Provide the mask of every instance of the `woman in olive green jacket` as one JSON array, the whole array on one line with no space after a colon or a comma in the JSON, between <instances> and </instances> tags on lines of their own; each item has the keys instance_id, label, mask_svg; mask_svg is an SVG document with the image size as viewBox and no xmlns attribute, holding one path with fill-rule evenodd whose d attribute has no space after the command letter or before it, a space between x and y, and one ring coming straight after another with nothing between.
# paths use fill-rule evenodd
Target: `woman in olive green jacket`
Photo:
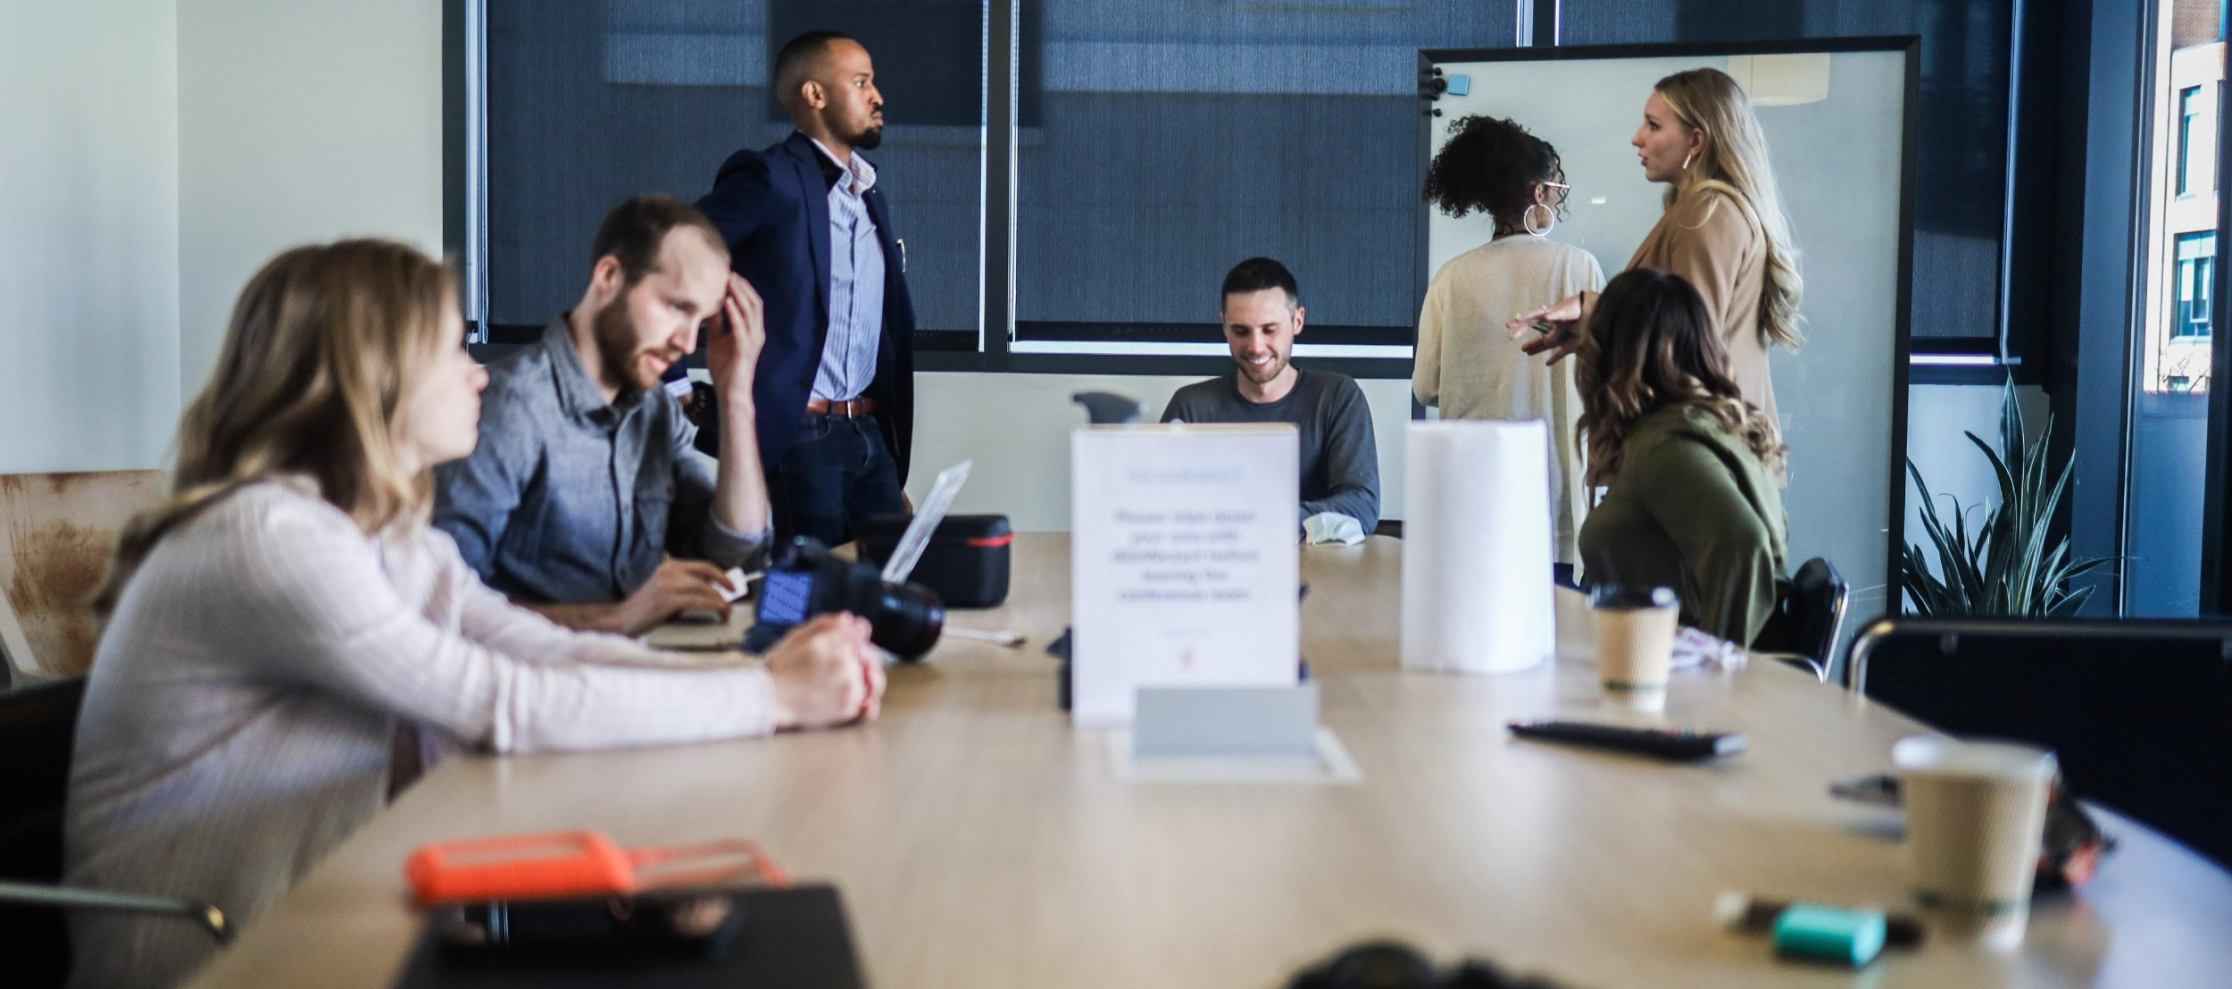
<instances>
[{"instance_id":1,"label":"woman in olive green jacket","mask_svg":"<svg viewBox=\"0 0 2232 989\"><path fill-rule=\"evenodd\" d=\"M1786 566L1786 522L1776 479L1784 449L1773 421L1745 401L1729 369L1729 357L1701 295L1682 276L1642 267L1615 277L1595 304L1580 337L1576 380L1583 408L1577 432L1586 453L1588 484L1609 486L1581 529L1579 545L1588 582L1673 587L1681 597L1683 623L1748 647L1775 607L1778 581Z\"/></svg>"}]
</instances>

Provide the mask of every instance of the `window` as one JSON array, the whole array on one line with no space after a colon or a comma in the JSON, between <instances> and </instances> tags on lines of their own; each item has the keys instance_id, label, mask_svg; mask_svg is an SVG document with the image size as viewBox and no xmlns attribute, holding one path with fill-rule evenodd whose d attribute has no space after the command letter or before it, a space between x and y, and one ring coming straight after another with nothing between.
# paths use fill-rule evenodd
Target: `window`
<instances>
[{"instance_id":1,"label":"window","mask_svg":"<svg viewBox=\"0 0 2232 989\"><path fill-rule=\"evenodd\" d=\"M2218 247L2217 161L2219 94L2224 68L2220 5L2212 0L2150 0L2152 33L2143 52L2149 69L2142 119L2148 121L2145 197L2138 215L2141 237L2136 324L2131 334L2122 538L2118 551L2123 614L2134 617L2192 617L2203 610L2203 548L2211 531L2206 509L2214 303Z\"/></svg>"},{"instance_id":2,"label":"window","mask_svg":"<svg viewBox=\"0 0 2232 989\"><path fill-rule=\"evenodd\" d=\"M1518 30L1514 7L1485 0L1304 0L1270 5L1222 0L630 0L556 4L531 0L447 0L453 22L472 49L464 60L467 132L485 134L451 193L476 282L475 323L516 340L548 321L579 295L589 241L602 212L627 195L660 190L688 200L704 194L728 154L780 142L792 128L770 89L769 66L780 43L805 30L830 27L858 37L874 55L891 120L874 158L906 248L921 351L985 352L982 369L1005 367L1008 354L1223 354L1214 318L1217 284L1231 264L1257 253L1282 258L1297 272L1313 318L1305 352L1336 343L1347 357L1406 359L1421 285L1417 57L1419 48L1510 46Z\"/></svg>"},{"instance_id":3,"label":"window","mask_svg":"<svg viewBox=\"0 0 2232 989\"><path fill-rule=\"evenodd\" d=\"M2162 413L2210 389L2217 245L2218 118L2225 46L2219 35L2217 6L2177 0L2157 0L2151 50L2150 104L2145 118L2152 120L2146 173L2150 187L2144 198L2139 332L2134 333L2132 362L2141 409ZM2180 416L2200 415L2198 404ZM2153 420L2142 414L2135 429Z\"/></svg>"},{"instance_id":4,"label":"window","mask_svg":"<svg viewBox=\"0 0 2232 989\"><path fill-rule=\"evenodd\" d=\"M2182 197L2194 194L2193 182L2204 172L2206 157L2212 152L2201 140L2204 131L2209 129L2202 120L2202 86L2193 86L2182 89L2179 96L2180 118L2178 128L2178 151L2176 194Z\"/></svg>"},{"instance_id":5,"label":"window","mask_svg":"<svg viewBox=\"0 0 2232 989\"><path fill-rule=\"evenodd\" d=\"M907 241L909 289L930 348L942 337L962 336L961 346L973 350L982 312L983 125L986 7L982 0L918 0L902 5L856 0L612 0L602 3L550 3L533 0L466 0L485 4L488 323L517 335L546 323L578 299L587 274L591 236L605 212L627 196L658 190L691 201L709 191L721 163L737 149L766 147L785 139L793 125L770 91L769 72L776 49L795 34L826 26L859 38L872 52L892 122L874 153L894 224Z\"/></svg>"},{"instance_id":6,"label":"window","mask_svg":"<svg viewBox=\"0 0 2232 989\"><path fill-rule=\"evenodd\" d=\"M2211 333L2211 299L2216 235L2214 231L2179 235L2177 239L2175 275L2175 310L2171 326L2172 338L2208 338Z\"/></svg>"},{"instance_id":7,"label":"window","mask_svg":"<svg viewBox=\"0 0 2232 989\"><path fill-rule=\"evenodd\" d=\"M1275 256L1294 271L1311 318L1302 346L1375 345L1407 358L1423 277L1418 256L1421 180L1417 54L1421 47L1502 47L1516 31L1512 5L1468 0L1309 0L1272 4L1176 0L1044 0L1038 36L1022 38L1020 72L1031 83L1017 148L1015 351L1074 352L1080 343L1124 342L1137 352L1225 352L1216 327L1217 288L1230 266L1253 255Z\"/></svg>"}]
</instances>

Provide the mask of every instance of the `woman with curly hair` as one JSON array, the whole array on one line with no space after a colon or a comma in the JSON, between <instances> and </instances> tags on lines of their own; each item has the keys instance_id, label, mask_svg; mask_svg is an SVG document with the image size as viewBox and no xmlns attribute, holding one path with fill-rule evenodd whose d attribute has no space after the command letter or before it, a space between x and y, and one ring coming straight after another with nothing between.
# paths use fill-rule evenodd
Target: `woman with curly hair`
<instances>
[{"instance_id":1,"label":"woman with curly hair","mask_svg":"<svg viewBox=\"0 0 2232 989\"><path fill-rule=\"evenodd\" d=\"M1579 562L1576 540L1585 500L1573 430L1580 413L1570 367L1548 367L1514 352L1498 330L1511 313L1602 286L1604 278L1598 261L1585 250L1548 239L1568 190L1556 150L1511 120L1472 115L1451 123L1452 137L1432 161L1423 196L1454 219L1479 211L1493 220L1493 239L1445 263L1430 284L1420 314L1413 389L1420 404L1440 408L1445 419L1545 420L1553 437L1550 470L1556 562L1565 569Z\"/></svg>"},{"instance_id":2,"label":"woman with curly hair","mask_svg":"<svg viewBox=\"0 0 2232 989\"><path fill-rule=\"evenodd\" d=\"M1647 180L1667 184L1664 213L1636 251L1628 267L1658 267L1682 276L1700 293L1728 356L1731 374L1745 400L1760 409L1770 423L1779 424L1767 353L1773 345L1796 349L1802 338L1798 309L1803 289L1789 225L1781 204L1764 134L1746 94L1731 77L1717 70L1700 67L1660 79L1644 106L1643 121L1631 141ZM1523 312L1507 325L1529 353L1551 352L1553 363L1575 349L1577 329L1594 302L1585 292L1548 307Z\"/></svg>"},{"instance_id":3,"label":"woman with curly hair","mask_svg":"<svg viewBox=\"0 0 2232 989\"><path fill-rule=\"evenodd\" d=\"M1588 483L1608 487L1579 533L1581 552L1589 582L1672 587L1680 594L1682 622L1738 644L1750 645L1773 611L1786 559L1786 521L1775 476L1784 452L1774 423L1742 397L1703 297L1682 277L1660 270L1640 267L1616 276L1595 303L1575 350L1582 411L1578 435L1588 454Z\"/></svg>"}]
</instances>

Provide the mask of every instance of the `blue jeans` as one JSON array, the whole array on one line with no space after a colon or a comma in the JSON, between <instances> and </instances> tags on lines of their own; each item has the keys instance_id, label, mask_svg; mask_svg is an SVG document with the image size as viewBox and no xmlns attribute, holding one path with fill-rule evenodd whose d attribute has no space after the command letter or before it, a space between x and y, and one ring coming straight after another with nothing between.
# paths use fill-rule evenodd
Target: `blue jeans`
<instances>
[{"instance_id":1,"label":"blue jeans","mask_svg":"<svg viewBox=\"0 0 2232 989\"><path fill-rule=\"evenodd\" d=\"M778 462L767 465L767 482L778 544L802 534L834 547L854 539L861 521L875 516L905 513L897 470L876 420L871 417L842 417L809 413L803 417L797 436Z\"/></svg>"}]
</instances>

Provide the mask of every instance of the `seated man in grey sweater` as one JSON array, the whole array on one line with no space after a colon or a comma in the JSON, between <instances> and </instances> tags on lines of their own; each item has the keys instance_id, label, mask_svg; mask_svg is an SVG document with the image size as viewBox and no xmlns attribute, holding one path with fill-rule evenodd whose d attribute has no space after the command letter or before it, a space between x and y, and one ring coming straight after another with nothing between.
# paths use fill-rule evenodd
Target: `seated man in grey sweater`
<instances>
[{"instance_id":1,"label":"seated man in grey sweater","mask_svg":"<svg viewBox=\"0 0 2232 989\"><path fill-rule=\"evenodd\" d=\"M1183 387L1173 395L1161 418L1165 422L1291 423L1298 428L1300 443L1300 520L1329 512L1353 518L1366 534L1376 526L1380 515L1376 449L1368 405L1355 380L1335 372L1300 370L1289 362L1294 339L1302 331L1305 317L1293 275L1277 260L1259 257L1240 262L1225 278L1222 289L1221 321L1236 368L1229 374Z\"/></svg>"},{"instance_id":2,"label":"seated man in grey sweater","mask_svg":"<svg viewBox=\"0 0 2232 989\"><path fill-rule=\"evenodd\" d=\"M589 283L576 307L555 319L538 341L490 366L477 443L470 456L437 467L433 524L453 537L464 560L489 587L561 624L578 629L638 634L689 609L728 612L726 569L758 566L769 544L769 502L757 449L751 384L764 334L760 300L749 285L729 272L728 252L716 228L694 207L662 195L625 201L605 218L595 237ZM696 350L702 332L722 420L719 459L694 450L695 430L661 382L662 373Z\"/></svg>"}]
</instances>

